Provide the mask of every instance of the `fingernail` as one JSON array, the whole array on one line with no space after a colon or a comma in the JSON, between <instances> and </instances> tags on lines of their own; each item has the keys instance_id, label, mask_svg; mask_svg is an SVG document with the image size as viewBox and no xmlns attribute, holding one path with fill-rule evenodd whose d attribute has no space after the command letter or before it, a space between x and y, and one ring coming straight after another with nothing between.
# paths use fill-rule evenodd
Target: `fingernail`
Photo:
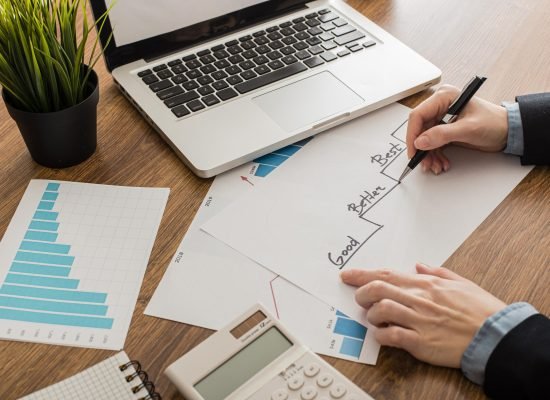
<instances>
[{"instance_id":1,"label":"fingernail","mask_svg":"<svg viewBox=\"0 0 550 400\"><path fill-rule=\"evenodd\" d=\"M446 173L449 169L450 165L446 163L447 164L444 164L443 168Z\"/></svg>"},{"instance_id":2,"label":"fingernail","mask_svg":"<svg viewBox=\"0 0 550 400\"><path fill-rule=\"evenodd\" d=\"M340 275L341 279L345 279L350 278L353 273L351 270L345 270L340 273Z\"/></svg>"},{"instance_id":3,"label":"fingernail","mask_svg":"<svg viewBox=\"0 0 550 400\"><path fill-rule=\"evenodd\" d=\"M429 138L426 136L421 136L417 138L414 143L416 148L423 148L429 146L430 142Z\"/></svg>"},{"instance_id":4,"label":"fingernail","mask_svg":"<svg viewBox=\"0 0 550 400\"><path fill-rule=\"evenodd\" d=\"M424 164L422 164L422 170L423 172L427 172L428 170L427 166Z\"/></svg>"},{"instance_id":5,"label":"fingernail","mask_svg":"<svg viewBox=\"0 0 550 400\"><path fill-rule=\"evenodd\" d=\"M417 262L417 266L421 266L422 267L430 270L433 269L433 268L423 263L419 262L418 264Z\"/></svg>"}]
</instances>

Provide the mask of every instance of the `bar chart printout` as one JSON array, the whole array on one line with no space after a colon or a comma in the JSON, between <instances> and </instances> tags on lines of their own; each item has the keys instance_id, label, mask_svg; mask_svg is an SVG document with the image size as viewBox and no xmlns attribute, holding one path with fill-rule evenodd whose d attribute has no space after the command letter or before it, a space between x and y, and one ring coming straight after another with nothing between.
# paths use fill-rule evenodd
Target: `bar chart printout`
<instances>
[{"instance_id":1,"label":"bar chart printout","mask_svg":"<svg viewBox=\"0 0 550 400\"><path fill-rule=\"evenodd\" d=\"M119 349L123 347L136 300L168 195L168 189L151 189L33 180L28 187L0 245L0 338L7 339L111 349Z\"/></svg>"}]
</instances>

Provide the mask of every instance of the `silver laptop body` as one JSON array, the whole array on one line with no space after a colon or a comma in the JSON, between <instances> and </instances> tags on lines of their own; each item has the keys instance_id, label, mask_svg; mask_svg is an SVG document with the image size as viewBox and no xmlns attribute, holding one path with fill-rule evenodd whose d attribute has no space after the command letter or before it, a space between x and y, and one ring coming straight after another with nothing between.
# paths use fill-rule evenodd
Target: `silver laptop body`
<instances>
[{"instance_id":1,"label":"silver laptop body","mask_svg":"<svg viewBox=\"0 0 550 400\"><path fill-rule=\"evenodd\" d=\"M117 45L117 25L114 23L114 39L105 52L107 64L117 85L125 95L147 120L162 136L189 168L200 177L210 177L413 94L439 82L441 71L433 65L341 0L319 0L310 2L298 1L286 12L278 11L265 20L241 26L236 30L225 29L224 35L217 33L190 44L183 39L184 47L177 49L177 40L162 41L167 35L145 39L147 46ZM242 82L217 92L213 87L216 78L202 78L211 89L201 89L202 95L187 82L190 69L185 66L193 58L199 60L207 53L225 56L212 50L230 50L227 44L251 42L260 35L268 35L276 29L284 34L290 33L279 26L288 27L296 34L304 26L291 21L302 21L308 28L303 30L315 45L304 50L317 54L306 54L311 60L297 58L298 49L290 55L297 60L293 62L283 53L278 64L268 57L265 68L256 70L266 59L250 58L257 61L250 75L245 68L252 64L242 64L241 73L236 74ZM154 48L158 39L160 48L169 50L165 53L140 57L141 48ZM102 0L93 0L92 4L96 18L108 5ZM153 86L144 83L146 74L169 76L164 84L159 77L147 78L147 82L157 79ZM213 60L212 65L227 66L218 59L208 57L201 65ZM256 1L254 7L267 7L275 1ZM129 7L133 0L118 1L114 7ZM261 54L256 46L249 55L278 56L271 53ZM198 72L203 76L221 78L225 72L214 75ZM101 38L104 46L107 42L108 26ZM157 6L157 2L149 2L151 8ZM224 15L224 21L236 12ZM176 72L184 71L178 80ZM330 26L337 21L341 26ZM202 68L207 73L212 69ZM255 87L266 82L265 86Z\"/></svg>"}]
</instances>

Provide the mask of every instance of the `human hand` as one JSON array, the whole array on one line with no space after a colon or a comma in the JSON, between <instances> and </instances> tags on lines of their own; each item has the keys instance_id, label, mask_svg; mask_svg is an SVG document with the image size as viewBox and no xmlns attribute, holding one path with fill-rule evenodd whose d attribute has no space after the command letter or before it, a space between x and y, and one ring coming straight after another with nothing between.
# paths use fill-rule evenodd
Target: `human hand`
<instances>
[{"instance_id":1,"label":"human hand","mask_svg":"<svg viewBox=\"0 0 550 400\"><path fill-rule=\"evenodd\" d=\"M468 103L454 123L443 125L437 125L452 103L458 96L461 90L453 86L443 85L431 96L410 112L406 138L408 157L411 158L417 150L431 150L422 161L422 167L424 171L430 170L437 175L449 169L450 163L448 159L442 152L442 147L450 143L489 152L496 152L504 149L507 142L508 122L506 109L477 97L473 97Z\"/></svg>"},{"instance_id":2,"label":"human hand","mask_svg":"<svg viewBox=\"0 0 550 400\"><path fill-rule=\"evenodd\" d=\"M374 334L380 344L404 349L420 360L436 365L458 368L463 354L476 333L488 317L506 307L506 304L472 282L445 268L433 268L420 264L416 264L417 274L406 274L388 270L347 270L340 273L344 283L359 287L356 292L356 302L368 310L367 315L369 322L378 328Z\"/></svg>"}]
</instances>

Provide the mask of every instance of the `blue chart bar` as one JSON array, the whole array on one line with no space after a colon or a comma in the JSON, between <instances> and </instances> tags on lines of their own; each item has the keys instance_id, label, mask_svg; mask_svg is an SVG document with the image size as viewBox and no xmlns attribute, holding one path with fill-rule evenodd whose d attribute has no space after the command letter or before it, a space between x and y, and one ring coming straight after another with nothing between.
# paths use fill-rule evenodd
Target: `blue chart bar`
<instances>
[{"instance_id":1,"label":"blue chart bar","mask_svg":"<svg viewBox=\"0 0 550 400\"><path fill-rule=\"evenodd\" d=\"M277 167L266 165L260 164L257 169L255 173L255 176L261 177L265 177L275 169Z\"/></svg>"},{"instance_id":2,"label":"blue chart bar","mask_svg":"<svg viewBox=\"0 0 550 400\"><path fill-rule=\"evenodd\" d=\"M94 328L111 329L113 324L113 319L72 315L46 313L0 308L0 318L20 321L51 324L76 326L83 327Z\"/></svg>"},{"instance_id":3,"label":"blue chart bar","mask_svg":"<svg viewBox=\"0 0 550 400\"><path fill-rule=\"evenodd\" d=\"M42 220L53 221L57 220L58 214L57 212L47 211L43 211L37 210L39 211L36 211L33 218L35 219Z\"/></svg>"},{"instance_id":4,"label":"blue chart bar","mask_svg":"<svg viewBox=\"0 0 550 400\"><path fill-rule=\"evenodd\" d=\"M0 307L20 308L33 310L55 312L105 316L107 312L107 306L103 305L76 303L61 302L57 301L40 300L5 296L0 296Z\"/></svg>"},{"instance_id":5,"label":"blue chart bar","mask_svg":"<svg viewBox=\"0 0 550 400\"><path fill-rule=\"evenodd\" d=\"M57 231L59 224L55 222L38 221L34 220L29 224L29 229L33 229L47 231Z\"/></svg>"},{"instance_id":6,"label":"blue chart bar","mask_svg":"<svg viewBox=\"0 0 550 400\"><path fill-rule=\"evenodd\" d=\"M70 250L70 246L68 245L52 243L48 243L28 241L23 241L20 246L20 250L34 251L41 252L63 254L68 254Z\"/></svg>"},{"instance_id":7,"label":"blue chart bar","mask_svg":"<svg viewBox=\"0 0 550 400\"><path fill-rule=\"evenodd\" d=\"M34 262L38 263L60 265L65 265L69 266L73 264L74 260L74 256L69 256L49 254L37 253L28 252L24 251L18 251L15 258L16 261L30 262Z\"/></svg>"},{"instance_id":8,"label":"blue chart bar","mask_svg":"<svg viewBox=\"0 0 550 400\"><path fill-rule=\"evenodd\" d=\"M57 239L58 234L53 232L48 232L38 231L28 230L26 234L25 235L24 239L28 240L32 240L50 242L55 242Z\"/></svg>"},{"instance_id":9,"label":"blue chart bar","mask_svg":"<svg viewBox=\"0 0 550 400\"><path fill-rule=\"evenodd\" d=\"M301 148L300 146L292 145L291 145L275 151L274 150L273 154L277 154L287 156L285 157L290 157L300 150Z\"/></svg>"},{"instance_id":10,"label":"blue chart bar","mask_svg":"<svg viewBox=\"0 0 550 400\"><path fill-rule=\"evenodd\" d=\"M58 191L59 187L60 187L60 183L49 182L45 190L48 191Z\"/></svg>"},{"instance_id":11,"label":"blue chart bar","mask_svg":"<svg viewBox=\"0 0 550 400\"><path fill-rule=\"evenodd\" d=\"M346 318L350 318L347 315L338 310L336 312L337 317L338 316L340 316Z\"/></svg>"},{"instance_id":12,"label":"blue chart bar","mask_svg":"<svg viewBox=\"0 0 550 400\"><path fill-rule=\"evenodd\" d=\"M33 287L4 284L0 289L0 294L12 295L17 296L48 299L68 301L75 301L95 303L105 303L106 297L107 295L103 293L74 291L66 290L48 289Z\"/></svg>"},{"instance_id":13,"label":"blue chart bar","mask_svg":"<svg viewBox=\"0 0 550 400\"><path fill-rule=\"evenodd\" d=\"M366 337L367 328L353 320L344 318L338 318L334 330L334 332L341 335L358 339L362 340Z\"/></svg>"},{"instance_id":14,"label":"blue chart bar","mask_svg":"<svg viewBox=\"0 0 550 400\"><path fill-rule=\"evenodd\" d=\"M255 162L256 162L263 165L268 165L276 167L280 165L289 158L289 157L276 154L272 153L270 153L255 160Z\"/></svg>"},{"instance_id":15,"label":"blue chart bar","mask_svg":"<svg viewBox=\"0 0 550 400\"><path fill-rule=\"evenodd\" d=\"M363 340L359 340L353 339L346 337L344 337L342 344L340 348L340 353L343 354L354 357L359 358L360 356L363 344Z\"/></svg>"},{"instance_id":16,"label":"blue chart bar","mask_svg":"<svg viewBox=\"0 0 550 400\"><path fill-rule=\"evenodd\" d=\"M5 282L7 283L27 285L56 288L69 289L76 289L78 286L79 280L74 279L58 278L19 274L9 273L6 278Z\"/></svg>"},{"instance_id":17,"label":"blue chart bar","mask_svg":"<svg viewBox=\"0 0 550 400\"><path fill-rule=\"evenodd\" d=\"M59 266L55 266L39 264L25 263L17 262L13 262L10 271L13 272L25 273L34 274L56 276L60 276L65 277L69 275L70 271L70 267Z\"/></svg>"},{"instance_id":18,"label":"blue chart bar","mask_svg":"<svg viewBox=\"0 0 550 400\"><path fill-rule=\"evenodd\" d=\"M42 210L51 211L53 208L55 204L55 202L51 201L40 201L38 208L38 210Z\"/></svg>"},{"instance_id":19,"label":"blue chart bar","mask_svg":"<svg viewBox=\"0 0 550 400\"><path fill-rule=\"evenodd\" d=\"M46 191L46 193L45 191L42 197L42 200L50 201L54 201L57 199L58 195L58 193L56 192L50 192Z\"/></svg>"}]
</instances>

